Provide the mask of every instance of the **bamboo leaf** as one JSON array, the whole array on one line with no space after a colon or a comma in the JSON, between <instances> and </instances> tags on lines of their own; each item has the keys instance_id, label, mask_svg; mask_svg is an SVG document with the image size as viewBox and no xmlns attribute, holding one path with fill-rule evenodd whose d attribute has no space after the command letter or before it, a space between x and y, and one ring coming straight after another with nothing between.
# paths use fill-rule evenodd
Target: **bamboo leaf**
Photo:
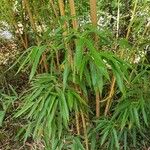
<instances>
[{"instance_id":1,"label":"bamboo leaf","mask_svg":"<svg viewBox=\"0 0 150 150\"><path fill-rule=\"evenodd\" d=\"M71 111L73 107L74 101L73 95L72 95L70 91L68 91L67 96L67 103L70 110Z\"/></svg>"},{"instance_id":2,"label":"bamboo leaf","mask_svg":"<svg viewBox=\"0 0 150 150\"><path fill-rule=\"evenodd\" d=\"M148 122L147 115L145 111L144 107L142 107L142 113L145 124L148 126Z\"/></svg>"},{"instance_id":3,"label":"bamboo leaf","mask_svg":"<svg viewBox=\"0 0 150 150\"><path fill-rule=\"evenodd\" d=\"M127 150L127 131L124 131L124 150Z\"/></svg>"},{"instance_id":4,"label":"bamboo leaf","mask_svg":"<svg viewBox=\"0 0 150 150\"><path fill-rule=\"evenodd\" d=\"M1 128L5 115L5 111L0 111L0 126Z\"/></svg>"},{"instance_id":5,"label":"bamboo leaf","mask_svg":"<svg viewBox=\"0 0 150 150\"><path fill-rule=\"evenodd\" d=\"M61 106L59 106L63 108L61 109L62 111L63 118L65 122L66 127L67 127L67 123L69 120L69 112L68 107L66 101L66 99L63 92L60 92L61 96L61 100L60 98L61 102Z\"/></svg>"},{"instance_id":6,"label":"bamboo leaf","mask_svg":"<svg viewBox=\"0 0 150 150\"><path fill-rule=\"evenodd\" d=\"M117 133L115 129L112 129L113 135L114 135L115 143L117 150L121 149L119 148L120 146L119 145Z\"/></svg>"},{"instance_id":7,"label":"bamboo leaf","mask_svg":"<svg viewBox=\"0 0 150 150\"><path fill-rule=\"evenodd\" d=\"M39 63L41 57L43 53L46 49L46 46L42 46L38 48L37 47L38 51L37 53L34 57L33 55L34 60L33 58L33 63L31 71L29 78L31 80L35 74L35 73L37 69L37 67Z\"/></svg>"},{"instance_id":8,"label":"bamboo leaf","mask_svg":"<svg viewBox=\"0 0 150 150\"><path fill-rule=\"evenodd\" d=\"M24 137L24 142L25 142L32 132L32 123L30 122L27 127Z\"/></svg>"},{"instance_id":9,"label":"bamboo leaf","mask_svg":"<svg viewBox=\"0 0 150 150\"><path fill-rule=\"evenodd\" d=\"M84 51L83 46L85 42L83 38L79 38L76 42L77 42L76 46L77 45L76 47L75 60L76 67L79 68L81 68L82 63L83 53ZM78 69L78 70L79 70L80 69Z\"/></svg>"},{"instance_id":10,"label":"bamboo leaf","mask_svg":"<svg viewBox=\"0 0 150 150\"><path fill-rule=\"evenodd\" d=\"M101 138L101 145L103 145L106 140L107 136L108 138L109 132L109 127L105 132Z\"/></svg>"},{"instance_id":11,"label":"bamboo leaf","mask_svg":"<svg viewBox=\"0 0 150 150\"><path fill-rule=\"evenodd\" d=\"M68 77L70 70L68 63L67 65L66 63L63 75L63 90L65 90L67 82Z\"/></svg>"},{"instance_id":12,"label":"bamboo leaf","mask_svg":"<svg viewBox=\"0 0 150 150\"><path fill-rule=\"evenodd\" d=\"M120 114L121 118L120 117L121 120L121 130L123 130L123 129L126 125L126 124L128 117L128 109L127 109L123 112L123 116L121 115Z\"/></svg>"},{"instance_id":13,"label":"bamboo leaf","mask_svg":"<svg viewBox=\"0 0 150 150\"><path fill-rule=\"evenodd\" d=\"M30 103L27 104L29 105L25 105L21 108L22 109L18 111L14 116L16 118L20 116L24 113L30 108L34 105L34 102L30 102Z\"/></svg>"},{"instance_id":14,"label":"bamboo leaf","mask_svg":"<svg viewBox=\"0 0 150 150\"><path fill-rule=\"evenodd\" d=\"M133 108L133 111L136 123L139 128L140 128L140 124L139 117L138 113L137 108Z\"/></svg>"},{"instance_id":15,"label":"bamboo leaf","mask_svg":"<svg viewBox=\"0 0 150 150\"><path fill-rule=\"evenodd\" d=\"M78 149L83 150L85 150L79 139L80 138L75 137L74 140L76 142Z\"/></svg>"}]
</instances>

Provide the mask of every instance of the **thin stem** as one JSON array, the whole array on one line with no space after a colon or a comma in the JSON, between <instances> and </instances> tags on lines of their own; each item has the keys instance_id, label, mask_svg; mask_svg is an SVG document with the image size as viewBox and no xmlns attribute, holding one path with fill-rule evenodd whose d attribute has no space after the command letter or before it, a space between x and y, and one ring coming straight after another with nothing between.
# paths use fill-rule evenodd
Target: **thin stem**
<instances>
[{"instance_id":1,"label":"thin stem","mask_svg":"<svg viewBox=\"0 0 150 150\"><path fill-rule=\"evenodd\" d=\"M135 55L136 55L134 50L136 49L134 48L140 44L138 42L140 41L136 41L133 46L132 49L133 53L132 51L131 56L133 56L133 59L132 57L131 61L133 64L135 60ZM148 31L149 33L149 28L148 28L150 24L150 22L148 22L144 29L142 36L143 39L144 37L144 36L147 32L149 35Z\"/></svg>"},{"instance_id":2,"label":"thin stem","mask_svg":"<svg viewBox=\"0 0 150 150\"><path fill-rule=\"evenodd\" d=\"M89 150L88 141L87 131L86 127L86 123L84 115L82 111L81 110L81 115L83 126L84 133L85 141L86 150Z\"/></svg>"},{"instance_id":3,"label":"thin stem","mask_svg":"<svg viewBox=\"0 0 150 150\"><path fill-rule=\"evenodd\" d=\"M138 0L136 0L134 6L131 18L128 28L126 36L126 39L128 39L130 34L131 29L133 22L133 21L135 14L137 6Z\"/></svg>"},{"instance_id":4,"label":"thin stem","mask_svg":"<svg viewBox=\"0 0 150 150\"><path fill-rule=\"evenodd\" d=\"M100 94L98 90L96 92L96 117L99 118L100 114Z\"/></svg>"},{"instance_id":5,"label":"thin stem","mask_svg":"<svg viewBox=\"0 0 150 150\"><path fill-rule=\"evenodd\" d=\"M119 4L120 0L118 0L118 4L117 17L117 30L116 39L118 39L119 35L119 26L120 14L120 7L119 6L120 2Z\"/></svg>"},{"instance_id":6,"label":"thin stem","mask_svg":"<svg viewBox=\"0 0 150 150\"><path fill-rule=\"evenodd\" d=\"M50 4L51 4L53 10L56 17L57 18L58 18L58 14L55 8L53 0L50 0Z\"/></svg>"},{"instance_id":7,"label":"thin stem","mask_svg":"<svg viewBox=\"0 0 150 150\"><path fill-rule=\"evenodd\" d=\"M25 49L27 49L27 47L26 43L23 38L21 33L15 20L15 18L12 23L13 26L15 30L17 30L19 34L19 36L21 40L22 44Z\"/></svg>"},{"instance_id":8,"label":"thin stem","mask_svg":"<svg viewBox=\"0 0 150 150\"><path fill-rule=\"evenodd\" d=\"M21 6L22 10L21 14L22 18L23 29L23 33L24 37L23 36L24 40L26 49L25 47L26 50L28 47L28 41L27 28L26 23L27 25L25 18L26 18L26 14L25 16L24 13L23 14L25 7L24 9L24 4L22 0Z\"/></svg>"},{"instance_id":9,"label":"thin stem","mask_svg":"<svg viewBox=\"0 0 150 150\"><path fill-rule=\"evenodd\" d=\"M142 35L143 36L147 33L150 28L150 22L148 22L146 26Z\"/></svg>"},{"instance_id":10,"label":"thin stem","mask_svg":"<svg viewBox=\"0 0 150 150\"><path fill-rule=\"evenodd\" d=\"M55 8L55 6L53 0L50 0L50 3L54 12L54 14L56 18L57 20L58 18L58 14ZM56 52L56 58L57 68L59 69L60 64L59 63L59 52ZM59 21L58 19L58 23L61 25Z\"/></svg>"},{"instance_id":11,"label":"thin stem","mask_svg":"<svg viewBox=\"0 0 150 150\"><path fill-rule=\"evenodd\" d=\"M114 94L114 90L116 81L116 79L117 78L113 77L110 89L110 91L107 101L104 114L106 116L108 113L110 106L112 98Z\"/></svg>"},{"instance_id":12,"label":"thin stem","mask_svg":"<svg viewBox=\"0 0 150 150\"><path fill-rule=\"evenodd\" d=\"M29 14L29 19L32 27L35 32L36 30L35 21L34 21L30 8L28 0L24 0L24 3L27 10L28 16Z\"/></svg>"},{"instance_id":13,"label":"thin stem","mask_svg":"<svg viewBox=\"0 0 150 150\"><path fill-rule=\"evenodd\" d=\"M26 40L24 40L20 31L17 25L14 25L14 26L17 30L19 32L19 36L21 40L22 44L25 49L27 49L27 45L26 42L27 44Z\"/></svg>"},{"instance_id":14,"label":"thin stem","mask_svg":"<svg viewBox=\"0 0 150 150\"><path fill-rule=\"evenodd\" d=\"M79 115L76 111L75 115L76 121L76 126L77 134L80 135L80 130L79 119Z\"/></svg>"}]
</instances>

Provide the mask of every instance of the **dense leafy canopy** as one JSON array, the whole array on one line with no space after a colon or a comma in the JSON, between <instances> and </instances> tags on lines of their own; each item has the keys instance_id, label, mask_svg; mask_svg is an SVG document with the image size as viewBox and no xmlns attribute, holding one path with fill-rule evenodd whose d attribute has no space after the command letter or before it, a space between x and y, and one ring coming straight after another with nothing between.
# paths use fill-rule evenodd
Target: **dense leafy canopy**
<instances>
[{"instance_id":1,"label":"dense leafy canopy","mask_svg":"<svg viewBox=\"0 0 150 150\"><path fill-rule=\"evenodd\" d=\"M35 0L31 1L27 0L0 0L0 27L11 32L14 42L16 42L20 51L14 62L7 70L7 72L14 69L16 74L23 73L28 77L27 85L22 88L21 92L9 85L9 94L5 88L0 93L1 106L0 113L0 127L4 121L9 108L11 108L15 102L19 103L17 109L13 109L11 116L14 120L19 119L21 123L20 130L17 134L17 138L21 138L26 143L30 138L34 141L43 145L44 149L71 149L75 150L122 149L126 150L140 147L149 146L150 139L146 136L150 126L150 79L148 49L149 45L150 13L150 1L146 0L133 0L127 1L115 0L111 1L97 0L82 1L76 0L60 0L56 1L50 0ZM138 139L145 138L144 144Z\"/></svg>"}]
</instances>

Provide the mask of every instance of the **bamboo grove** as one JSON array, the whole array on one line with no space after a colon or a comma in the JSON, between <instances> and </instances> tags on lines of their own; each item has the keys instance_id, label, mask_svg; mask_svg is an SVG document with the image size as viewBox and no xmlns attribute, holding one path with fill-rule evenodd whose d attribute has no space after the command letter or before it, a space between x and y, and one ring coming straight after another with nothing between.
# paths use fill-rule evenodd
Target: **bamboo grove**
<instances>
[{"instance_id":1,"label":"bamboo grove","mask_svg":"<svg viewBox=\"0 0 150 150\"><path fill-rule=\"evenodd\" d=\"M18 93L15 101L19 101L18 107L14 111L12 115L13 119L20 119L21 125L19 130L16 134L17 138L21 139L24 143L31 138L35 141L44 144L44 149L51 150L96 150L100 149L104 150L139 149L150 142L148 131L150 127L150 83L148 50L150 36L150 12L150 1L146 0L131 0L127 1L119 0L108 1L98 0L54 0L21 0L1 0L0 4L1 12L1 20L6 23L12 33L17 44L21 49L20 55L16 56L16 60L11 66L8 71L16 67L18 68L16 74L23 72L28 76L28 85L22 92ZM145 139L144 144L141 142L143 137ZM137 63L137 58L141 58Z\"/></svg>"}]
</instances>

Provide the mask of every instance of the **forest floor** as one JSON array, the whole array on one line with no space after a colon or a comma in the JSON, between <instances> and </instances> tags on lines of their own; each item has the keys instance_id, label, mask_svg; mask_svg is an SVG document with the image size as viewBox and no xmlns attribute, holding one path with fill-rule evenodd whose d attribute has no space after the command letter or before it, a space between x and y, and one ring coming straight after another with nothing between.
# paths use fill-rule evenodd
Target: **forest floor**
<instances>
[{"instance_id":1,"label":"forest floor","mask_svg":"<svg viewBox=\"0 0 150 150\"><path fill-rule=\"evenodd\" d=\"M10 91L9 90L9 85L13 86L17 92L20 92L22 90L23 90L24 85L27 84L27 79L24 77L26 77L24 73L21 73L17 75L15 75L16 69L14 68L8 71L6 70L12 65L12 61L13 63L15 57L19 54L19 50L17 49L17 45L12 41L3 42L0 42L0 110L3 110L3 100L6 100L1 97L1 93L5 93L9 95ZM12 106L11 106L7 113L6 112L5 118L3 121L2 126L0 126L0 150L25 150L34 149L30 147L35 147L34 144L35 143L24 143L24 144L17 139L15 138L21 123L19 122L21 121L13 119L13 112L16 106L14 105Z\"/></svg>"}]
</instances>

